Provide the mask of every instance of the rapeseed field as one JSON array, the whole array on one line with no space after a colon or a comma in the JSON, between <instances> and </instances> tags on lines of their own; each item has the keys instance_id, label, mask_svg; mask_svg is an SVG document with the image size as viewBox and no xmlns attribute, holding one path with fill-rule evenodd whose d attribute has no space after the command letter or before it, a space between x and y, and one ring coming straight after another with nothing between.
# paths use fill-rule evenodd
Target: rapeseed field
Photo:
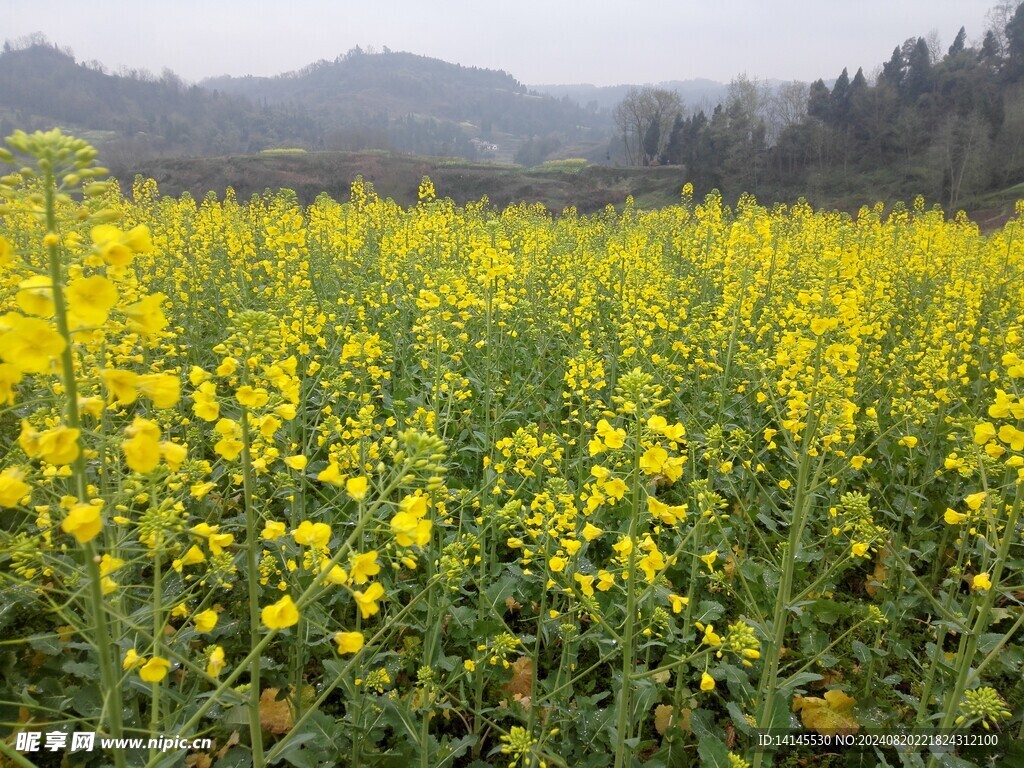
<instances>
[{"instance_id":1,"label":"rapeseed field","mask_svg":"<svg viewBox=\"0 0 1024 768\"><path fill-rule=\"evenodd\" d=\"M241 200L161 197L152 180L123 191L106 180L89 145L56 132L11 136L0 198L0 764L254 766L687 766L848 765L851 752L814 753L812 739L763 750L765 733L823 737L926 728L961 735L957 757L925 746L902 757L884 745L861 748L858 765L973 765L1011 754L1024 729L1022 531L1024 438L1024 225L1016 218L991 234L921 202L842 215L799 205L766 209L747 196L730 208L715 194L656 211L626 205L591 217L520 204L498 212L485 201L457 208L423 179L417 205L403 209L357 179L348 198L301 207L287 190ZM211 739L206 749L24 750L28 732Z\"/></svg>"}]
</instances>

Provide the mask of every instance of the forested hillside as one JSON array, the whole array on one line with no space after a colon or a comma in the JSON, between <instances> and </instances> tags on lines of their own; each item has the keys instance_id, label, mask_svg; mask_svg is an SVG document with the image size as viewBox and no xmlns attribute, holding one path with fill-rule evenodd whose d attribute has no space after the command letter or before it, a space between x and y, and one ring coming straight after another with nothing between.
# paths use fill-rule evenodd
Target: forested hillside
<instances>
[{"instance_id":1,"label":"forested hillside","mask_svg":"<svg viewBox=\"0 0 1024 768\"><path fill-rule=\"evenodd\" d=\"M217 155L254 152L280 146L335 150L381 149L405 153L510 161L527 144L541 163L552 150L574 140L603 145L610 131L609 114L585 110L569 99L533 93L505 72L465 67L408 53L367 53L357 48L331 62L319 61L299 71L270 78L215 78L190 86L167 69L159 76L135 70L110 73L99 62L77 62L72 53L37 36L14 46L8 44L0 58L0 130L43 128L57 124L71 127L103 145L108 157L128 164L156 155Z\"/></svg>"},{"instance_id":2,"label":"forested hillside","mask_svg":"<svg viewBox=\"0 0 1024 768\"><path fill-rule=\"evenodd\" d=\"M912 38L897 46L872 83L862 68L842 70L830 86L821 78L807 87L797 83L772 91L744 77L734 81L724 102L711 111L679 109L666 127L664 113L655 122L644 123L623 136L647 147L640 155L654 157L657 164L683 165L699 189L719 188L733 194L750 191L765 199L788 199L797 194L828 200L925 195L953 208L1024 180L1024 13L1019 6L1003 30L990 29L979 45L971 47L963 27L948 48L939 50L924 37Z\"/></svg>"}]
</instances>

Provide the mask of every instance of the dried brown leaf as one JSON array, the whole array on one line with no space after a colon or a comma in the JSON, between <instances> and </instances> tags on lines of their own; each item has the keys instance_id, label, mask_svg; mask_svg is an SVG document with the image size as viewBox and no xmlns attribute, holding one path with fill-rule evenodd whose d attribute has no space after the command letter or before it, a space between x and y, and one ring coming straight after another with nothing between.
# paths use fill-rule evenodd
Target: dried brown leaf
<instances>
[{"instance_id":1,"label":"dried brown leaf","mask_svg":"<svg viewBox=\"0 0 1024 768\"><path fill-rule=\"evenodd\" d=\"M534 675L533 661L530 657L522 656L511 664L512 676L509 682L504 685L502 689L514 699L531 697Z\"/></svg>"},{"instance_id":2,"label":"dried brown leaf","mask_svg":"<svg viewBox=\"0 0 1024 768\"><path fill-rule=\"evenodd\" d=\"M889 576L889 570L886 564L887 553L883 550L880 550L877 557L873 573L867 580L865 586L865 590L869 597L874 598L877 594L885 585Z\"/></svg>"},{"instance_id":3,"label":"dried brown leaf","mask_svg":"<svg viewBox=\"0 0 1024 768\"><path fill-rule=\"evenodd\" d=\"M184 763L187 768L211 768L213 762L210 756L205 753L193 753L186 756Z\"/></svg>"},{"instance_id":4,"label":"dried brown leaf","mask_svg":"<svg viewBox=\"0 0 1024 768\"><path fill-rule=\"evenodd\" d=\"M227 740L224 746L215 753L215 756L218 760L224 757L230 748L236 745L240 742L240 732L235 729Z\"/></svg>"},{"instance_id":5,"label":"dried brown leaf","mask_svg":"<svg viewBox=\"0 0 1024 768\"><path fill-rule=\"evenodd\" d=\"M260 723L263 728L271 734L280 735L290 731L293 724L292 709L287 697L278 699L279 688L267 688L262 692L259 705Z\"/></svg>"},{"instance_id":6,"label":"dried brown leaf","mask_svg":"<svg viewBox=\"0 0 1024 768\"><path fill-rule=\"evenodd\" d=\"M654 708L654 726L659 735L663 735L673 722L674 709L671 705L661 704Z\"/></svg>"},{"instance_id":7,"label":"dried brown leaf","mask_svg":"<svg viewBox=\"0 0 1024 768\"><path fill-rule=\"evenodd\" d=\"M793 700L793 712L800 712L802 724L808 729L824 735L854 734L859 730L860 724L851 712L856 700L837 688L824 693L824 698L795 696Z\"/></svg>"}]
</instances>

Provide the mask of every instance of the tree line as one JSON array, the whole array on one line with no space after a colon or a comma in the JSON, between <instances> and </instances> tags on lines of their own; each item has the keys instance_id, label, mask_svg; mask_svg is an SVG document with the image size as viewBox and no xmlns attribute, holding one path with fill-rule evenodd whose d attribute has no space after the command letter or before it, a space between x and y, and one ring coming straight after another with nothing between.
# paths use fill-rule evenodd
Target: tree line
<instances>
[{"instance_id":1,"label":"tree line","mask_svg":"<svg viewBox=\"0 0 1024 768\"><path fill-rule=\"evenodd\" d=\"M869 80L861 67L851 76L845 68L829 86L822 78L810 84L794 83L774 88L742 76L731 83L725 101L712 109L686 109L674 92L648 88L631 90L613 111L619 152L630 165L680 165L699 189L717 188L732 195L750 191L766 199L788 199L796 193L836 200L865 194L902 196L925 194L952 208L980 195L1024 180L1024 4L1004 3L995 10L1001 22L989 29L978 44L970 45L963 27L948 48L940 48L935 36L911 38L895 48L891 56Z\"/></svg>"}]
</instances>

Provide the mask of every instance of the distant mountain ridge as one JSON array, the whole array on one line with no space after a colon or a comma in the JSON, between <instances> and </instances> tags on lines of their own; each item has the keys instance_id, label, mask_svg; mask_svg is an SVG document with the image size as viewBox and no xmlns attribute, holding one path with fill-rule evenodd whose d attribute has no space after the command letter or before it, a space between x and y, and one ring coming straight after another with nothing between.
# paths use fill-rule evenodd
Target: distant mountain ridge
<instances>
[{"instance_id":1,"label":"distant mountain ridge","mask_svg":"<svg viewBox=\"0 0 1024 768\"><path fill-rule=\"evenodd\" d=\"M83 134L117 156L128 154L219 154L255 149L285 141L302 143L316 141L308 122L273 110L260 109L249 100L188 85L168 70L159 78L145 72L110 74L98 63L82 64L68 51L42 41L21 49L7 47L0 56L0 134L6 136L15 129L34 130L58 125Z\"/></svg>"},{"instance_id":2,"label":"distant mountain ridge","mask_svg":"<svg viewBox=\"0 0 1024 768\"><path fill-rule=\"evenodd\" d=\"M597 86L590 84L541 84L529 86L535 91L558 98L568 97L584 107L592 103L600 109L611 110L619 103L630 89L639 86L627 84L608 86ZM656 88L676 91L688 107L699 107L712 108L725 99L728 91L728 84L702 78L665 81L649 85Z\"/></svg>"},{"instance_id":3,"label":"distant mountain ridge","mask_svg":"<svg viewBox=\"0 0 1024 768\"><path fill-rule=\"evenodd\" d=\"M166 69L159 77L145 71L108 72L100 63L78 63L72 53L36 35L19 47L6 44L0 56L0 130L31 129L60 125L86 134L108 154L127 163L146 156L233 154L285 146L319 150L383 149L405 153L512 162L523 145L530 145L529 162L541 161L559 148L586 147L595 154L612 133L607 112L588 112L571 99L534 92L506 72L464 66L405 52L368 53L357 48L331 61L319 61L300 70L272 77L215 77L190 85Z\"/></svg>"}]
</instances>

